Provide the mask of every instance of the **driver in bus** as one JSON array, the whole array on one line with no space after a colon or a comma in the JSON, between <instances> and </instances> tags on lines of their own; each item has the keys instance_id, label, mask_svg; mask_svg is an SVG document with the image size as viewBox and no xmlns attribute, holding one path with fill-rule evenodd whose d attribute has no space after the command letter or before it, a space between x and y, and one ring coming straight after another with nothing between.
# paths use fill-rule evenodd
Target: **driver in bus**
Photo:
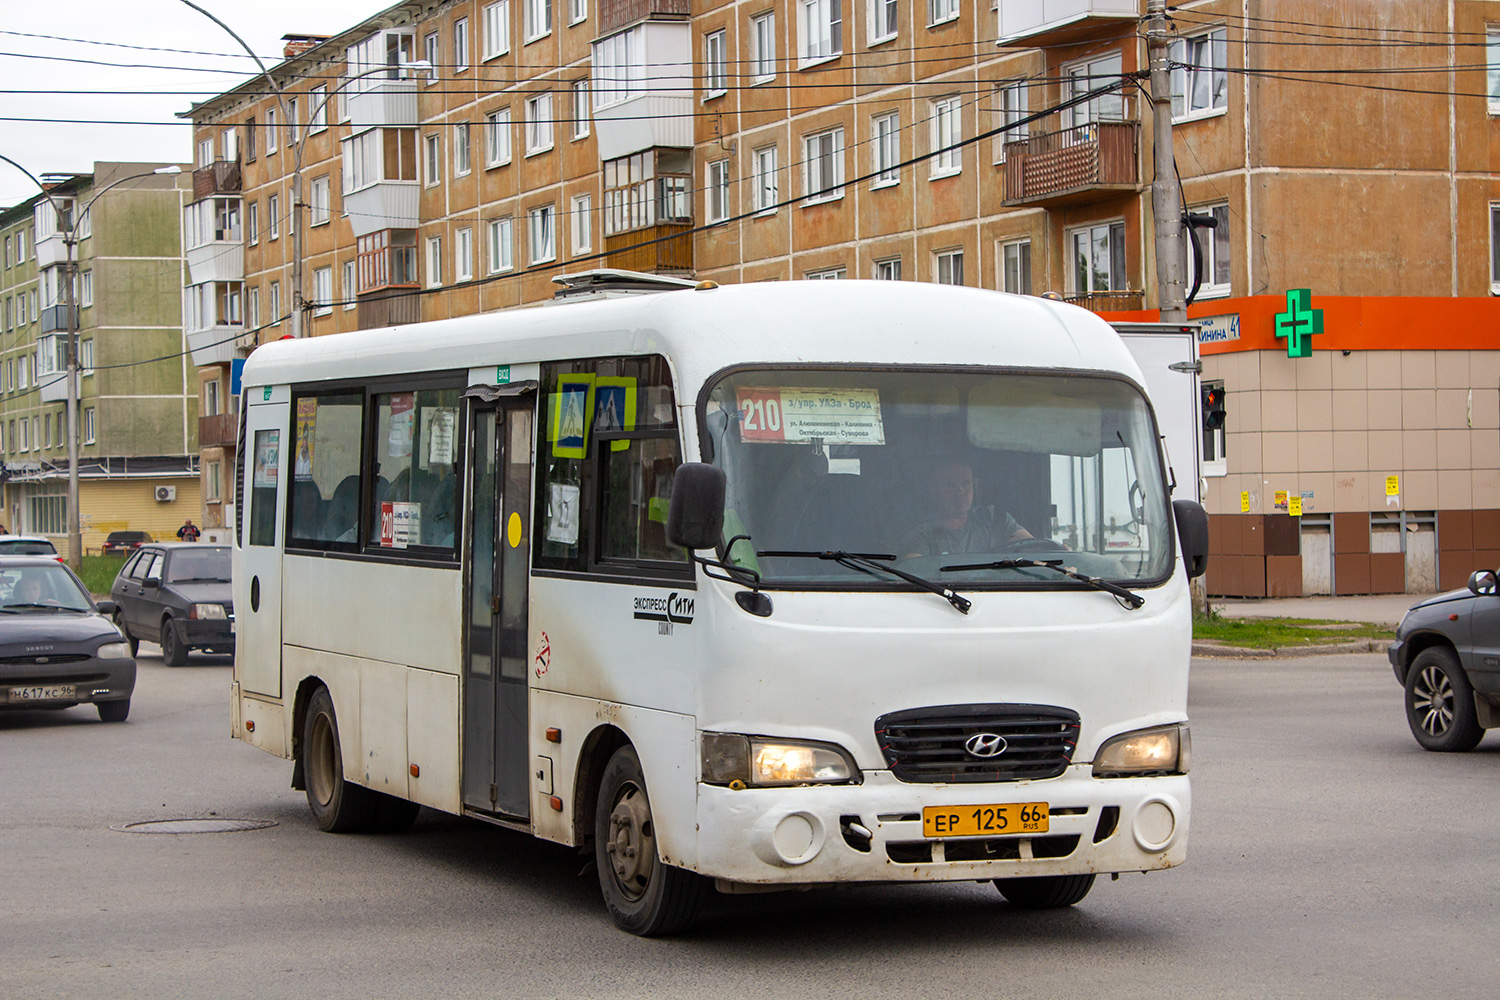
<instances>
[{"instance_id":1,"label":"driver in bus","mask_svg":"<svg viewBox=\"0 0 1500 1000\"><path fill-rule=\"evenodd\" d=\"M933 516L910 531L900 543L899 550L905 558L928 555L945 555L957 553L1004 551L1014 542L1035 537L1007 512L997 511L994 507L974 505L975 490L973 470L970 463L960 458L941 459L934 468L928 483L928 496Z\"/></svg>"}]
</instances>

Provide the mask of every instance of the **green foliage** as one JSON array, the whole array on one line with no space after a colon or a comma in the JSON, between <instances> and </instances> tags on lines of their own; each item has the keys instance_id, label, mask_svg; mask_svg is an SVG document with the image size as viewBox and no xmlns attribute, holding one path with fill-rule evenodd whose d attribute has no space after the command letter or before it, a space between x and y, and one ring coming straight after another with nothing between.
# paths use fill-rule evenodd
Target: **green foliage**
<instances>
[{"instance_id":1,"label":"green foliage","mask_svg":"<svg viewBox=\"0 0 1500 1000\"><path fill-rule=\"evenodd\" d=\"M106 555L87 556L83 557L79 575L89 591L96 596L109 594L114 580L126 560L126 556Z\"/></svg>"},{"instance_id":2,"label":"green foliage","mask_svg":"<svg viewBox=\"0 0 1500 1000\"><path fill-rule=\"evenodd\" d=\"M1363 639L1394 639L1394 629L1387 626L1364 623L1292 618L1227 618L1215 613L1208 616L1194 614L1194 639L1221 643L1227 646L1260 649L1276 649L1353 641Z\"/></svg>"}]
</instances>

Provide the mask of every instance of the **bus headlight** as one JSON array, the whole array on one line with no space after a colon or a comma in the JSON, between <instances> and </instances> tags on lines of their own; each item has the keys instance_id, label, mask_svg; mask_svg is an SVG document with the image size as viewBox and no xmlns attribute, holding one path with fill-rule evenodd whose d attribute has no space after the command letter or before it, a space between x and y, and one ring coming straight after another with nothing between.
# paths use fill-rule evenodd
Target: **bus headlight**
<instances>
[{"instance_id":1,"label":"bus headlight","mask_svg":"<svg viewBox=\"0 0 1500 1000\"><path fill-rule=\"evenodd\" d=\"M129 658L129 652L127 644L123 642L110 642L101 645L96 651L96 656L101 659L120 659Z\"/></svg>"},{"instance_id":2,"label":"bus headlight","mask_svg":"<svg viewBox=\"0 0 1500 1000\"><path fill-rule=\"evenodd\" d=\"M227 618L224 606L220 604L207 603L193 605L191 617L197 619L204 620L209 619L222 620Z\"/></svg>"},{"instance_id":3,"label":"bus headlight","mask_svg":"<svg viewBox=\"0 0 1500 1000\"><path fill-rule=\"evenodd\" d=\"M1174 724L1129 732L1109 739L1100 747L1093 764L1093 776L1099 778L1127 777L1157 775L1185 774L1189 771L1191 751L1190 729L1186 724Z\"/></svg>"},{"instance_id":4,"label":"bus headlight","mask_svg":"<svg viewBox=\"0 0 1500 1000\"><path fill-rule=\"evenodd\" d=\"M731 734L704 732L701 739L702 779L705 783L728 784L738 781L751 786L784 786L858 781L861 774L847 753L835 745L815 742L772 739Z\"/></svg>"}]
</instances>

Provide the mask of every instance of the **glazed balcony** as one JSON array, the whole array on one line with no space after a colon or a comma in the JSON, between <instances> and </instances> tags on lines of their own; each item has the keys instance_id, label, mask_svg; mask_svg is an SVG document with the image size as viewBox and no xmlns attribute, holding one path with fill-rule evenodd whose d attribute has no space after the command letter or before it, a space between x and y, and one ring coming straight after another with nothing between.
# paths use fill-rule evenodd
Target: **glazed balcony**
<instances>
[{"instance_id":1,"label":"glazed balcony","mask_svg":"<svg viewBox=\"0 0 1500 1000\"><path fill-rule=\"evenodd\" d=\"M1140 15L1140 0L1000 0L998 7L998 42L1002 45L1042 46L1082 41L1104 30L1117 29L1122 22L1135 21Z\"/></svg>"},{"instance_id":2,"label":"glazed balcony","mask_svg":"<svg viewBox=\"0 0 1500 1000\"><path fill-rule=\"evenodd\" d=\"M352 129L356 131L371 127L412 127L418 124L418 81L402 69L393 69L394 78L374 77L352 83L346 97L348 115Z\"/></svg>"},{"instance_id":3,"label":"glazed balcony","mask_svg":"<svg viewBox=\"0 0 1500 1000\"><path fill-rule=\"evenodd\" d=\"M1032 136L1005 144L1006 207L1046 207L1098 200L1116 192L1129 192L1139 190L1139 123L1126 121L1098 121Z\"/></svg>"}]
</instances>

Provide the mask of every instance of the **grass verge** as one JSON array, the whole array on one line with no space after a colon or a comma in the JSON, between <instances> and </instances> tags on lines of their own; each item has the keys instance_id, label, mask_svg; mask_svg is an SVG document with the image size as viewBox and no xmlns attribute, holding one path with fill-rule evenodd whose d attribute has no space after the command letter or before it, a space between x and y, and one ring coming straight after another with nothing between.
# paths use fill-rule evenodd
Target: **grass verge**
<instances>
[{"instance_id":1,"label":"grass verge","mask_svg":"<svg viewBox=\"0 0 1500 1000\"><path fill-rule=\"evenodd\" d=\"M1292 618L1261 618L1245 619L1194 615L1194 640L1219 642L1227 646L1258 649L1277 649L1345 642L1363 639L1394 639L1394 629L1381 625L1364 623Z\"/></svg>"},{"instance_id":2,"label":"grass verge","mask_svg":"<svg viewBox=\"0 0 1500 1000\"><path fill-rule=\"evenodd\" d=\"M79 575L90 593L97 595L108 595L116 576L126 560L126 556L106 555L86 556L82 558Z\"/></svg>"}]
</instances>

